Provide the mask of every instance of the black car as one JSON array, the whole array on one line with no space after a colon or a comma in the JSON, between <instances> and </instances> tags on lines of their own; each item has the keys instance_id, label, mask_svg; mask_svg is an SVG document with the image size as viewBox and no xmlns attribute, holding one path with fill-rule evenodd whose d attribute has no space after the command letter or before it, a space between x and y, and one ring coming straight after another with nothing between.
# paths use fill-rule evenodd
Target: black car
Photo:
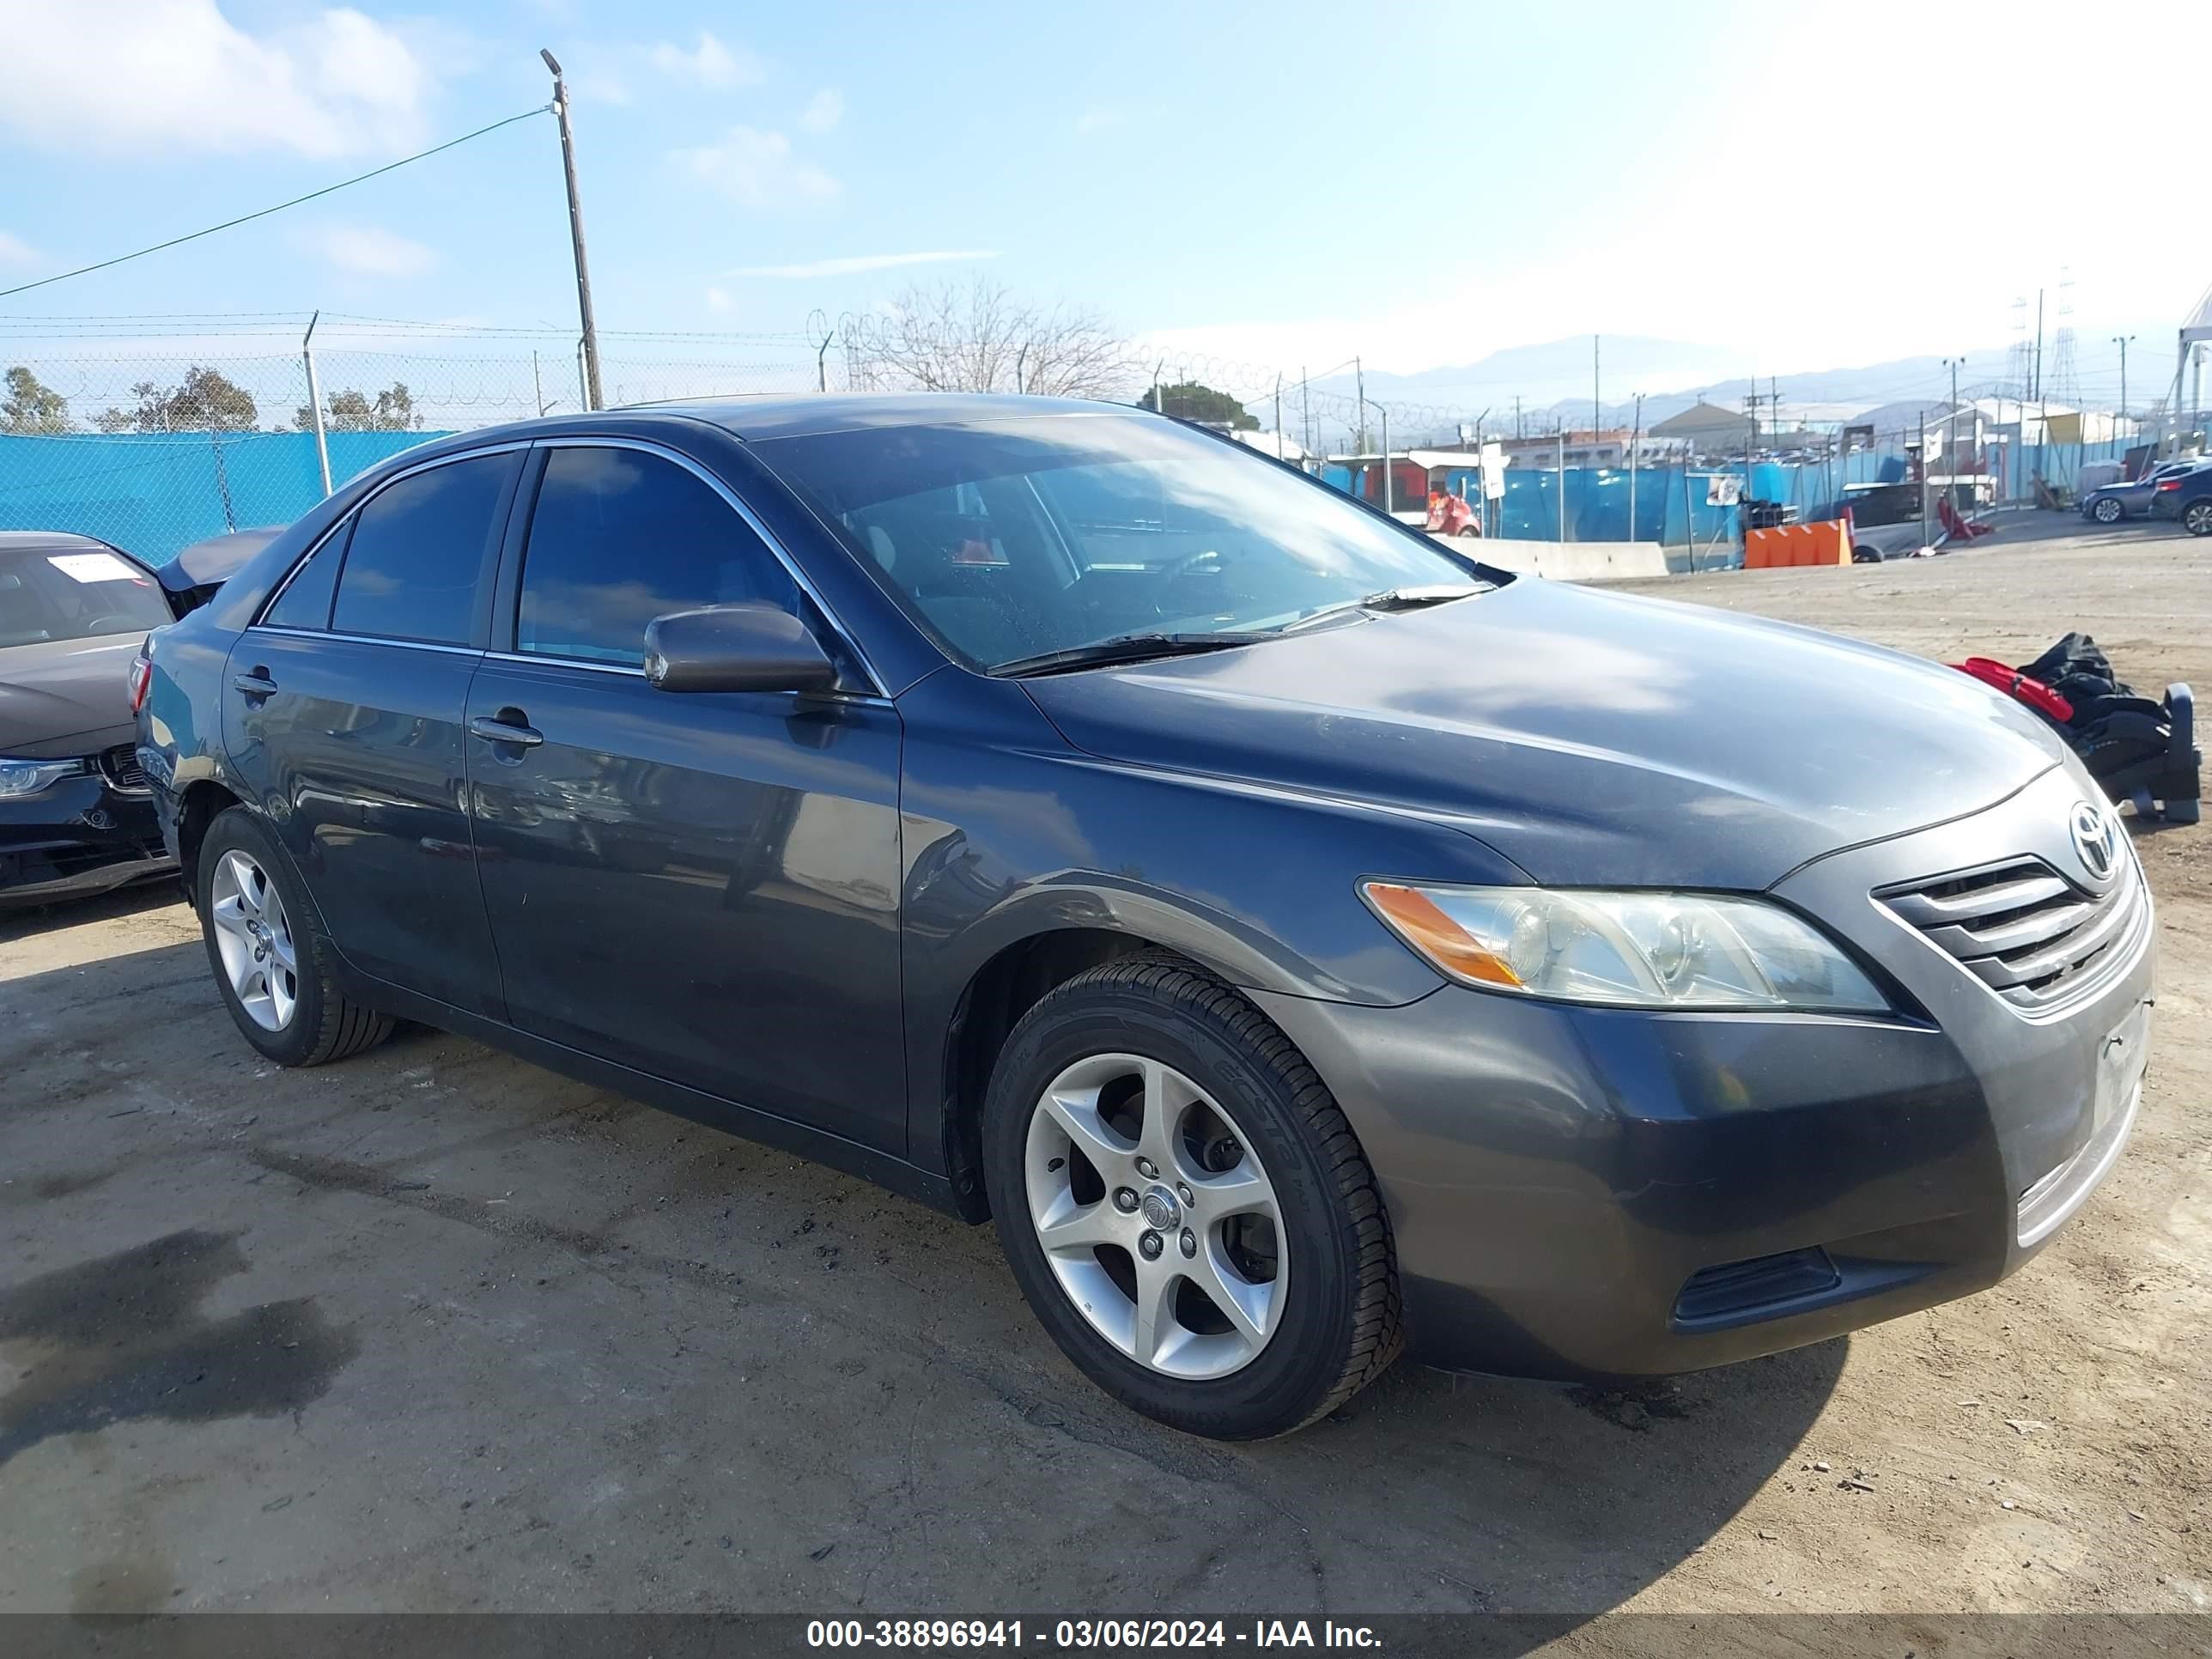
<instances>
[{"instance_id":1,"label":"black car","mask_svg":"<svg viewBox=\"0 0 2212 1659\"><path fill-rule=\"evenodd\" d=\"M2154 489L2152 510L2154 516L2178 521L2189 533L2200 536L2212 535L2212 464L2205 464L2183 473L2161 479Z\"/></svg>"},{"instance_id":2,"label":"black car","mask_svg":"<svg viewBox=\"0 0 2212 1659\"><path fill-rule=\"evenodd\" d=\"M0 906L40 903L101 891L173 869L155 820L153 799L138 763L128 678L135 650L149 631L173 621L176 613L155 570L104 542L61 532L0 532Z\"/></svg>"},{"instance_id":3,"label":"black car","mask_svg":"<svg viewBox=\"0 0 2212 1659\"><path fill-rule=\"evenodd\" d=\"M2165 464L2148 470L2141 479L2109 483L2084 494L2077 507L2083 516L2101 524L2112 525L2129 518L2149 516L2154 513L2160 486L2190 474L2203 465L2202 462L2185 461Z\"/></svg>"},{"instance_id":4,"label":"black car","mask_svg":"<svg viewBox=\"0 0 2212 1659\"><path fill-rule=\"evenodd\" d=\"M356 1054L404 1017L474 1036L554 1069L850 1170L998 1230L1022 1291L1073 1363L1130 1406L1196 1433L1252 1437L1311 1422L1411 1350L1442 1366L1577 1379L1680 1372L1813 1341L1988 1286L2035 1253L2112 1166L2138 1109L2154 966L2152 902L2128 840L2078 762L2020 705L1956 672L1803 629L1496 571L1240 444L1141 411L1040 398L821 396L578 415L440 440L349 483L151 642L140 751L196 902L218 991L252 1047L287 1066Z\"/></svg>"}]
</instances>

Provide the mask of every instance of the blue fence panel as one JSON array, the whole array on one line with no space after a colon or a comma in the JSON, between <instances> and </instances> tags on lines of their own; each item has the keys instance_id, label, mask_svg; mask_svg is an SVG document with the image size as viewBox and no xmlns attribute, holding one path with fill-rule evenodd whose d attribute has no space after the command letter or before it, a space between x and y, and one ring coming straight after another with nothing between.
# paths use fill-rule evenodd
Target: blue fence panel
<instances>
[{"instance_id":1,"label":"blue fence panel","mask_svg":"<svg viewBox=\"0 0 2212 1659\"><path fill-rule=\"evenodd\" d=\"M323 498L313 437L307 433L198 433L0 437L0 529L63 531L96 537L154 564L165 563L185 545L232 529L289 523ZM395 454L445 433L411 432L336 432L328 436L333 483L342 483Z\"/></svg>"}]
</instances>

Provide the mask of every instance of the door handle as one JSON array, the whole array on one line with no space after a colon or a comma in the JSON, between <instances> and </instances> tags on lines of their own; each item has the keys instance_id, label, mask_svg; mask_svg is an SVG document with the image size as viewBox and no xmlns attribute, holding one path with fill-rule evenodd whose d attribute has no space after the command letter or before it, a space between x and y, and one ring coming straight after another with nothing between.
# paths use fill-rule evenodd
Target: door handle
<instances>
[{"instance_id":1,"label":"door handle","mask_svg":"<svg viewBox=\"0 0 2212 1659\"><path fill-rule=\"evenodd\" d=\"M470 735L493 744L524 747L536 746L544 741L542 733L524 723L512 723L501 719L478 716L467 721Z\"/></svg>"},{"instance_id":2,"label":"door handle","mask_svg":"<svg viewBox=\"0 0 2212 1659\"><path fill-rule=\"evenodd\" d=\"M234 675L232 683L235 690L251 698L264 698L274 695L279 688L264 667L257 666L250 672Z\"/></svg>"}]
</instances>

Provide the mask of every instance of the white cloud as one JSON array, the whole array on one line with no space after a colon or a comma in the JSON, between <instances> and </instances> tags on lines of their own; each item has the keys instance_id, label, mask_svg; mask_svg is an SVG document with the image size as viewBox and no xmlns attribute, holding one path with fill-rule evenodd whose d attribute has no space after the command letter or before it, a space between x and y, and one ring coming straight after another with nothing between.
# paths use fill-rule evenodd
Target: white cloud
<instances>
[{"instance_id":1,"label":"white cloud","mask_svg":"<svg viewBox=\"0 0 2212 1659\"><path fill-rule=\"evenodd\" d=\"M1086 135L1120 126L1127 118L1125 112L1118 109L1109 107L1094 107L1085 111L1077 118L1073 129L1077 133Z\"/></svg>"},{"instance_id":2,"label":"white cloud","mask_svg":"<svg viewBox=\"0 0 2212 1659\"><path fill-rule=\"evenodd\" d=\"M718 286L709 286L705 291L704 296L708 310L719 313L727 313L733 308L734 301L727 291Z\"/></svg>"},{"instance_id":3,"label":"white cloud","mask_svg":"<svg viewBox=\"0 0 2212 1659\"><path fill-rule=\"evenodd\" d=\"M701 31L695 46L689 51L665 42L650 47L647 56L654 67L671 78L708 90L726 90L758 83L766 77L764 67L756 54L743 47L730 48L710 33Z\"/></svg>"},{"instance_id":4,"label":"white cloud","mask_svg":"<svg viewBox=\"0 0 2212 1659\"><path fill-rule=\"evenodd\" d=\"M799 117L799 125L810 132L820 134L830 131L839 124L844 112L845 104L842 93L833 88L823 88L814 94Z\"/></svg>"},{"instance_id":5,"label":"white cloud","mask_svg":"<svg viewBox=\"0 0 2212 1659\"><path fill-rule=\"evenodd\" d=\"M422 276L438 264L438 254L428 246L372 225L333 223L312 228L301 235L301 244L336 269L356 275L396 278Z\"/></svg>"},{"instance_id":6,"label":"white cloud","mask_svg":"<svg viewBox=\"0 0 2212 1659\"><path fill-rule=\"evenodd\" d=\"M0 267L15 267L33 265L42 262L42 256L28 244L5 232L0 232Z\"/></svg>"},{"instance_id":7,"label":"white cloud","mask_svg":"<svg viewBox=\"0 0 2212 1659\"><path fill-rule=\"evenodd\" d=\"M580 72L568 72L564 78L572 97L586 101L627 107L634 102L634 94L629 82L619 70L604 64L595 64Z\"/></svg>"},{"instance_id":8,"label":"white cloud","mask_svg":"<svg viewBox=\"0 0 2212 1659\"><path fill-rule=\"evenodd\" d=\"M799 264L738 268L727 273L738 277L806 279L854 274L919 264L960 261L980 261L999 258L998 250L960 250L953 251L931 251L835 258Z\"/></svg>"},{"instance_id":9,"label":"white cloud","mask_svg":"<svg viewBox=\"0 0 2212 1659\"><path fill-rule=\"evenodd\" d=\"M13 0L8 9L9 88L0 104L0 124L40 147L120 153L283 149L317 158L405 149L421 141L434 76L399 33L349 7L327 9L298 23L250 34L228 21L216 0L117 0L94 6L76 0Z\"/></svg>"},{"instance_id":10,"label":"white cloud","mask_svg":"<svg viewBox=\"0 0 2212 1659\"><path fill-rule=\"evenodd\" d=\"M793 153L789 139L783 133L741 125L731 127L719 144L671 151L671 159L701 182L714 186L747 207L770 207L833 198L842 189L837 180L819 167L799 161Z\"/></svg>"}]
</instances>

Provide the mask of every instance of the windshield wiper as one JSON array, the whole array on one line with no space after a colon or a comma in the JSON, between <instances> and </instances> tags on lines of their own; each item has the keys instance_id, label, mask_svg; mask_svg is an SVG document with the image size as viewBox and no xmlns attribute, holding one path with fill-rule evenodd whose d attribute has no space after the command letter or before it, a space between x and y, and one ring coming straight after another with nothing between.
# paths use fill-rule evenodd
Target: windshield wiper
<instances>
[{"instance_id":1,"label":"windshield wiper","mask_svg":"<svg viewBox=\"0 0 2212 1659\"><path fill-rule=\"evenodd\" d=\"M1356 611L1386 612L1419 609L1492 591L1491 585L1449 583L1395 587L1379 591L1359 599L1328 605L1286 624L1281 632L1298 631L1318 623Z\"/></svg>"},{"instance_id":2,"label":"windshield wiper","mask_svg":"<svg viewBox=\"0 0 2212 1659\"><path fill-rule=\"evenodd\" d=\"M1130 663L1197 654L1250 644L1274 637L1271 633L1139 633L1117 636L1085 645L1010 660L995 665L988 672L997 678L1026 678L1121 663Z\"/></svg>"}]
</instances>

